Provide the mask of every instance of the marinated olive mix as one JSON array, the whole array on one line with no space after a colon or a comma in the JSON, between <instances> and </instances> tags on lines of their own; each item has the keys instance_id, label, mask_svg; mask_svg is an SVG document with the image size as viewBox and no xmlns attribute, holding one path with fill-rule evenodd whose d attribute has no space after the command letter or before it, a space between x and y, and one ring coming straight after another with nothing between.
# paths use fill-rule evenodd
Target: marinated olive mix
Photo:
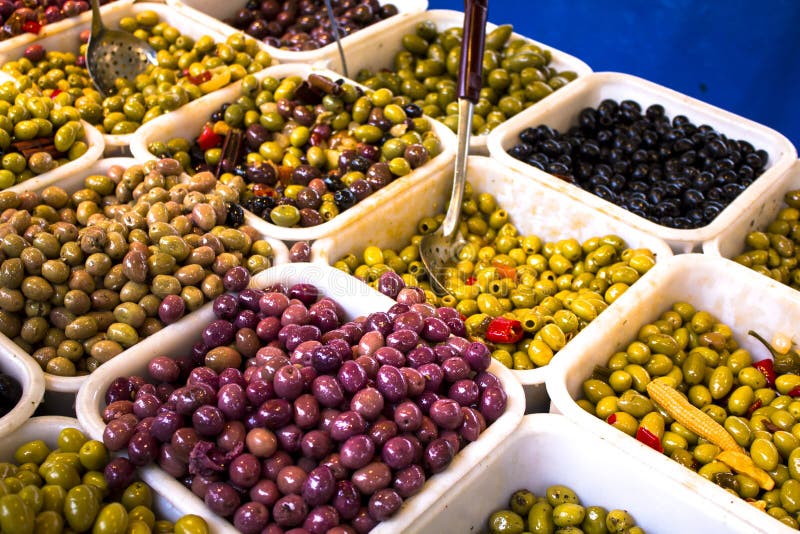
<instances>
[{"instance_id":1,"label":"marinated olive mix","mask_svg":"<svg viewBox=\"0 0 800 534\"><path fill-rule=\"evenodd\" d=\"M224 22L271 46L292 51L305 51L317 49L334 42L335 37L325 2L321 0L292 0L283 2L276 0L249 0L245 6ZM340 37L348 35L398 13L397 7L391 3L381 4L376 0L332 0L331 5Z\"/></svg>"},{"instance_id":2,"label":"marinated olive mix","mask_svg":"<svg viewBox=\"0 0 800 534\"><path fill-rule=\"evenodd\" d=\"M745 250L737 256L733 260L773 279L790 286L795 289L800 289L800 271L798 267L797 252L800 248L800 227L798 223L800 219L800 190L793 190L787 192L784 196L785 205L777 214L774 220L769 223L763 230L756 230L748 233L745 239Z\"/></svg>"},{"instance_id":3,"label":"marinated olive mix","mask_svg":"<svg viewBox=\"0 0 800 534\"><path fill-rule=\"evenodd\" d=\"M85 130L80 122L80 114L77 108L68 105L62 106L56 105L53 100L36 87L30 87L21 91L13 81L7 81L0 84L0 155L0 189L5 189L32 177L52 170L58 166L76 159L85 154L88 149Z\"/></svg>"},{"instance_id":4,"label":"marinated olive mix","mask_svg":"<svg viewBox=\"0 0 800 534\"><path fill-rule=\"evenodd\" d=\"M10 0L1 0L0 5L0 41L25 34L38 34L43 26L69 18L74 17L90 9L89 2L82 0L68 0L60 2L52 2L44 0L27 0L23 2L14 2ZM114 0L102 0L98 3L102 5L109 3Z\"/></svg>"},{"instance_id":5,"label":"marinated olive mix","mask_svg":"<svg viewBox=\"0 0 800 534\"><path fill-rule=\"evenodd\" d=\"M7 374L0 372L0 417L7 415L18 403L22 395L22 388L19 382L13 377Z\"/></svg>"},{"instance_id":6,"label":"marinated olive mix","mask_svg":"<svg viewBox=\"0 0 800 534\"><path fill-rule=\"evenodd\" d=\"M509 368L524 370L546 365L565 344L656 263L654 255L649 249L630 249L620 237L612 235L593 237L581 243L573 237L546 243L536 235L521 235L492 195L487 193L475 194L468 182L461 213L461 232L469 242L459 252L457 265L442 275L450 294L439 298L432 292L419 256L419 243L421 236L436 231L444 215L420 219L417 228L419 233L412 237L408 245L399 250L383 249L376 246L367 247L360 258L350 253L333 265L380 289L384 285L392 286L401 278L406 285L423 287L429 303L452 307L465 317L466 335L486 342L493 350L492 355Z\"/></svg>"},{"instance_id":7,"label":"marinated olive mix","mask_svg":"<svg viewBox=\"0 0 800 534\"><path fill-rule=\"evenodd\" d=\"M498 26L487 35L483 62L484 76L480 97L474 108L472 134L487 134L498 125L576 78L577 74L572 71L559 71L549 66L552 59L550 51L518 38L512 38L512 25ZM402 50L395 55L393 69L374 72L367 69L358 72L356 80L374 89L385 87L397 94L405 96L422 108L425 114L443 121L447 126L456 132L458 119L457 91L456 87L462 32L460 26L439 31L433 21L424 21L417 24L414 32L402 37Z\"/></svg>"},{"instance_id":8,"label":"marinated olive mix","mask_svg":"<svg viewBox=\"0 0 800 534\"><path fill-rule=\"evenodd\" d=\"M635 534L644 534L644 530L636 525L635 520L626 510L620 509L609 510L600 506L586 506L582 504L578 495L569 487L562 485L553 485L548 487L543 495L538 496L526 489L517 490L510 496L508 508L494 512L488 520L488 534L509 534L567 532L579 532L595 534L610 534L614 533Z\"/></svg>"},{"instance_id":9,"label":"marinated olive mix","mask_svg":"<svg viewBox=\"0 0 800 534\"><path fill-rule=\"evenodd\" d=\"M57 448L51 450L44 440L38 439L21 445L15 452L13 461L0 463L0 532L11 534L74 532L92 532L96 534L105 534L159 532L181 534L206 534L210 531L204 519L192 514L182 516L175 523L157 518L152 509L154 493L148 485L136 479L136 468L124 457L110 458L109 452L102 442L88 439L78 428L65 428L58 433Z\"/></svg>"},{"instance_id":10,"label":"marinated olive mix","mask_svg":"<svg viewBox=\"0 0 800 534\"><path fill-rule=\"evenodd\" d=\"M268 76L260 83L252 76L244 77L241 97L217 110L191 145L187 139L175 138L166 143L154 142L148 148L156 156L168 155L182 162L186 171L210 170L218 176L234 175L242 177L248 185L243 204L245 208L279 226L286 227L307 227L322 224L398 178L406 175L441 152L440 141L419 108L384 88L364 94L360 88L341 80L335 81L317 74L312 74L305 80L296 75L279 80Z\"/></svg>"},{"instance_id":11,"label":"marinated olive mix","mask_svg":"<svg viewBox=\"0 0 800 534\"><path fill-rule=\"evenodd\" d=\"M54 108L67 106L76 108L79 116L106 134L129 134L134 132L141 124L181 106L188 102L243 78L249 72L256 72L269 66L272 61L268 53L258 50L256 42L239 34L231 36L223 43L217 43L207 35L195 40L159 19L157 12L141 11L132 16L121 18L119 27L147 41L157 52L157 65L150 66L133 80L117 79L117 88L113 95L103 95L94 88L85 66L85 51L88 32L84 32L72 51L45 50L41 44L32 44L26 50L23 56L2 66L3 71L15 77L20 91L34 85L46 98L52 99ZM0 97L7 99L0 90Z\"/></svg>"},{"instance_id":12,"label":"marinated olive mix","mask_svg":"<svg viewBox=\"0 0 800 534\"><path fill-rule=\"evenodd\" d=\"M779 338L773 348L755 332L748 332L767 345L774 358L755 361L747 350L740 347L729 327L721 323L709 312L697 310L689 303L677 302L654 322L642 326L636 338L610 357L605 366L598 366L583 384L584 398L577 401L582 408L704 477L746 500L792 528L800 529L800 474L797 460L800 456L800 399L800 356L786 339Z\"/></svg>"},{"instance_id":13,"label":"marinated olive mix","mask_svg":"<svg viewBox=\"0 0 800 534\"><path fill-rule=\"evenodd\" d=\"M744 140L731 139L707 125L695 125L684 114L669 118L661 104L653 104L645 110L635 101L606 99L596 108L589 107L579 111L577 123L563 133L545 125L532 126L519 133L519 143L507 150L511 156L575 185L646 219L670 228L689 229L706 226L749 185L762 174L768 163L768 153Z\"/></svg>"},{"instance_id":14,"label":"marinated olive mix","mask_svg":"<svg viewBox=\"0 0 800 534\"><path fill-rule=\"evenodd\" d=\"M234 286L243 274L259 272L271 265L272 248L249 226L241 226L241 208L235 204L243 187L240 180L222 184L208 173L200 173L182 182L179 176L180 166L176 160L164 159L124 169L113 165L106 175L89 175L84 181L84 187L70 194L55 185L38 192L0 193L0 249L3 259L0 265L0 331L30 353L46 372L64 377L87 373L119 353Z\"/></svg>"},{"instance_id":15,"label":"marinated olive mix","mask_svg":"<svg viewBox=\"0 0 800 534\"><path fill-rule=\"evenodd\" d=\"M229 519L240 533L253 534L301 528L310 533L347 532L365 533L400 510L404 500L420 491L428 478L446 469L458 451L479 439L482 432L505 412L507 396L497 377L487 370L492 359L486 346L453 334L460 320L455 310L425 304L421 290L403 288L403 302L345 323L341 306L310 284L280 285L263 290L249 289L215 298L213 308L217 318L203 328L201 341L179 357L155 356L147 365L147 376L117 377L106 391L104 443L113 451L124 450L135 465L154 463L184 483L215 513Z\"/></svg>"}]
</instances>

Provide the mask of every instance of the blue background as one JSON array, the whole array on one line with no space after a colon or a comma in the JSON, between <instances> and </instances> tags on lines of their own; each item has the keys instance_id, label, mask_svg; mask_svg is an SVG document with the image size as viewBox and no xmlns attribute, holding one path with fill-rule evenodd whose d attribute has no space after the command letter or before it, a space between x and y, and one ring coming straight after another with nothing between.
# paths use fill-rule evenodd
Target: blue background
<instances>
[{"instance_id":1,"label":"blue background","mask_svg":"<svg viewBox=\"0 0 800 534\"><path fill-rule=\"evenodd\" d=\"M489 0L489 21L496 24L512 24L516 32L580 58L596 71L619 71L642 77L773 128L789 138L796 147L800 147L800 2L796 0L609 0ZM429 0L428 9L464 10L464 0Z\"/></svg>"}]
</instances>

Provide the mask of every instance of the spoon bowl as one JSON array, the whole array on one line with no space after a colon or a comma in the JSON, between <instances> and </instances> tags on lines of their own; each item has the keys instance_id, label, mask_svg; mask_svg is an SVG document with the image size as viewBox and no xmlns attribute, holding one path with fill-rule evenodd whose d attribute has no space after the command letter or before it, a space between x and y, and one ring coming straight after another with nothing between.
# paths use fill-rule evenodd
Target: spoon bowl
<instances>
[{"instance_id":1,"label":"spoon bowl","mask_svg":"<svg viewBox=\"0 0 800 534\"><path fill-rule=\"evenodd\" d=\"M98 90L106 96L115 93L117 79L133 80L136 76L144 72L148 66L156 64L156 51L145 41L128 32L109 29L103 23L100 13L98 0L91 0L92 16L91 29L86 52L86 67L93 83Z\"/></svg>"}]
</instances>

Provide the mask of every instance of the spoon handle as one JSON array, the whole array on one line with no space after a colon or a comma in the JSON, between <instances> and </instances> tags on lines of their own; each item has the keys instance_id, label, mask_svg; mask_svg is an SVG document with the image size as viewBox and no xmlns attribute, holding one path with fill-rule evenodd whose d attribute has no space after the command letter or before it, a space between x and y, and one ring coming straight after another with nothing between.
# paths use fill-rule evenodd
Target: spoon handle
<instances>
[{"instance_id":1,"label":"spoon handle","mask_svg":"<svg viewBox=\"0 0 800 534\"><path fill-rule=\"evenodd\" d=\"M477 102L482 84L482 62L484 53L485 37L485 28L488 12L488 0L465 0L465 11L462 44L459 67L458 98L466 98L473 103Z\"/></svg>"},{"instance_id":2,"label":"spoon handle","mask_svg":"<svg viewBox=\"0 0 800 534\"><path fill-rule=\"evenodd\" d=\"M98 38L103 32L104 28L100 12L99 4L99 0L90 0L92 13L91 29L90 33L91 37Z\"/></svg>"}]
</instances>

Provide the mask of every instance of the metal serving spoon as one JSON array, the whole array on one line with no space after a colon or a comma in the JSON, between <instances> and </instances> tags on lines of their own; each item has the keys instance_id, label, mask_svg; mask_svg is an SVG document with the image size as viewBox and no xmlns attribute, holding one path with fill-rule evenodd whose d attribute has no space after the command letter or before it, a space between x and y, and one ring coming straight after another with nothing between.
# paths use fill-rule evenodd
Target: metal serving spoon
<instances>
[{"instance_id":1,"label":"metal serving spoon","mask_svg":"<svg viewBox=\"0 0 800 534\"><path fill-rule=\"evenodd\" d=\"M467 242L459 230L461 206L466 183L467 161L472 124L473 106L477 102L482 84L482 63L485 40L485 27L487 19L488 0L465 0L465 11L462 43L459 67L458 92L458 105L459 109L457 135L458 142L455 163L453 187L451 194L449 206L442 225L434 232L423 237L419 245L420 258L427 272L432 290L439 296L448 292L441 279L448 264L452 264L459 250Z\"/></svg>"},{"instance_id":2,"label":"metal serving spoon","mask_svg":"<svg viewBox=\"0 0 800 534\"><path fill-rule=\"evenodd\" d=\"M86 53L86 67L93 83L100 92L106 95L112 94L116 87L115 83L118 78L131 80L146 70L149 64L156 64L156 51L145 41L128 32L109 29L103 24L100 12L98 0L91 0L92 15L91 30Z\"/></svg>"}]
</instances>

